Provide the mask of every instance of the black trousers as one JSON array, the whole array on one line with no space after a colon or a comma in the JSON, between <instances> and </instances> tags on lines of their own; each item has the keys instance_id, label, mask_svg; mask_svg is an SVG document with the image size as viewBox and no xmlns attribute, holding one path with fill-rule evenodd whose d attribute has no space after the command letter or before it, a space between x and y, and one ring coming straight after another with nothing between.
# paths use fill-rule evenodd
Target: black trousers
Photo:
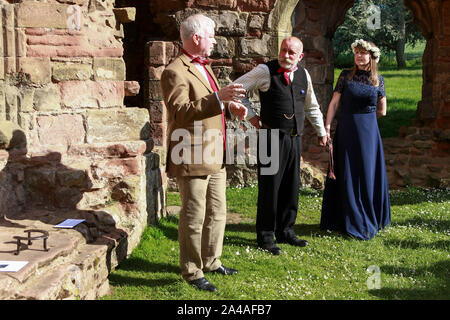
<instances>
[{"instance_id":1,"label":"black trousers","mask_svg":"<svg viewBox=\"0 0 450 320\"><path fill-rule=\"evenodd\" d=\"M274 243L274 235L278 241L282 241L295 235L293 228L297 216L300 181L300 165L301 143L301 136L291 136L291 134L278 129L278 139L272 140L276 135L273 129L265 129L268 135L263 134L261 129L258 138L258 200L256 226L257 238L258 245L269 244ZM277 171L272 174L267 174L266 170L272 163L277 155L279 166ZM268 152L272 161L268 163L266 158L261 156L261 148L262 144L267 146ZM272 143L278 143L279 149L277 153L273 153L275 149Z\"/></svg>"}]
</instances>

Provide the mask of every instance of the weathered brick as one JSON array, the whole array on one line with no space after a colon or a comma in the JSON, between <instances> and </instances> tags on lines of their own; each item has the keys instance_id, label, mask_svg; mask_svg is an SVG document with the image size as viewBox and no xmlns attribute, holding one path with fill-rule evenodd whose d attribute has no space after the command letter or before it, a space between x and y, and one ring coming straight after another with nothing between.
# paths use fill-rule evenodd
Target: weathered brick
<instances>
[{"instance_id":1,"label":"weathered brick","mask_svg":"<svg viewBox=\"0 0 450 320\"><path fill-rule=\"evenodd\" d=\"M237 6L237 0L194 0L193 3L192 7L199 6L204 6L217 9L219 8L222 9L235 9Z\"/></svg>"},{"instance_id":2,"label":"weathered brick","mask_svg":"<svg viewBox=\"0 0 450 320\"><path fill-rule=\"evenodd\" d=\"M38 111L52 111L61 109L60 100L60 93L56 84L50 84L42 88L36 88L34 94L34 108Z\"/></svg>"},{"instance_id":3,"label":"weathered brick","mask_svg":"<svg viewBox=\"0 0 450 320\"><path fill-rule=\"evenodd\" d=\"M51 116L38 116L36 120L39 140L42 145L58 145L69 146L84 143L85 137L85 132L82 115L61 114L63 115Z\"/></svg>"},{"instance_id":4,"label":"weathered brick","mask_svg":"<svg viewBox=\"0 0 450 320\"><path fill-rule=\"evenodd\" d=\"M125 64L122 58L113 58L95 57L93 62L94 76L94 80L125 80Z\"/></svg>"},{"instance_id":5,"label":"weathered brick","mask_svg":"<svg viewBox=\"0 0 450 320\"><path fill-rule=\"evenodd\" d=\"M238 2L237 4L239 9L242 11L253 12L253 11L260 12L271 12L269 11L273 8L275 1L276 0L237 0Z\"/></svg>"},{"instance_id":6,"label":"weathered brick","mask_svg":"<svg viewBox=\"0 0 450 320\"><path fill-rule=\"evenodd\" d=\"M59 83L62 105L69 108L104 108L122 106L124 97L124 86L123 81L63 81Z\"/></svg>"},{"instance_id":7,"label":"weathered brick","mask_svg":"<svg viewBox=\"0 0 450 320\"><path fill-rule=\"evenodd\" d=\"M124 81L125 96L135 96L138 94L139 94L140 87L139 82L135 81Z\"/></svg>"},{"instance_id":8,"label":"weathered brick","mask_svg":"<svg viewBox=\"0 0 450 320\"><path fill-rule=\"evenodd\" d=\"M56 57L57 55L57 47L53 46L37 45L29 45L26 47L27 57Z\"/></svg>"},{"instance_id":9,"label":"weathered brick","mask_svg":"<svg viewBox=\"0 0 450 320\"><path fill-rule=\"evenodd\" d=\"M75 80L90 80L92 73L92 69L90 65L78 63L65 63L57 62L53 64L53 69L52 76L53 80L58 82L62 81Z\"/></svg>"},{"instance_id":10,"label":"weathered brick","mask_svg":"<svg viewBox=\"0 0 450 320\"><path fill-rule=\"evenodd\" d=\"M147 45L148 47L148 65L156 65L158 66L167 64L165 42L163 41L152 41Z\"/></svg>"},{"instance_id":11,"label":"weathered brick","mask_svg":"<svg viewBox=\"0 0 450 320\"><path fill-rule=\"evenodd\" d=\"M40 36L28 35L27 40L27 45L40 45L63 46L82 46L84 43L84 37L80 36L60 35L42 35Z\"/></svg>"},{"instance_id":12,"label":"weathered brick","mask_svg":"<svg viewBox=\"0 0 450 320\"><path fill-rule=\"evenodd\" d=\"M86 115L87 143L122 141L133 141L143 139L148 139L149 135L149 129L148 125L149 117L147 109L137 108L125 108L127 109L103 110L89 110Z\"/></svg>"},{"instance_id":13,"label":"weathered brick","mask_svg":"<svg viewBox=\"0 0 450 320\"><path fill-rule=\"evenodd\" d=\"M40 3L30 2L23 2L18 5L17 14L17 27L50 28L67 28L67 22L68 16L67 11L68 5L53 3L46 3L38 2Z\"/></svg>"},{"instance_id":14,"label":"weathered brick","mask_svg":"<svg viewBox=\"0 0 450 320\"><path fill-rule=\"evenodd\" d=\"M18 70L16 71L29 75L31 82L38 84L45 84L51 82L51 74L50 59L48 58L24 57L18 59Z\"/></svg>"}]
</instances>

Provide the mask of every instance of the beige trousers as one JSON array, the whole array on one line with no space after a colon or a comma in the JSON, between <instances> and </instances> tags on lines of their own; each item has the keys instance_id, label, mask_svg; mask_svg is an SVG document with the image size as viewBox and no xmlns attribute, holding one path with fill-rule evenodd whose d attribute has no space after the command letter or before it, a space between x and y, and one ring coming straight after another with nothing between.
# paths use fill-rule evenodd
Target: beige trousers
<instances>
[{"instance_id":1,"label":"beige trousers","mask_svg":"<svg viewBox=\"0 0 450 320\"><path fill-rule=\"evenodd\" d=\"M221 267L220 257L222 253L222 249L224 233L226 222L226 171L224 167L218 173L210 175L197 177L183 176L176 177L180 193L182 205L179 221L178 235L180 250L180 264L182 276L185 280L190 281L204 277L204 272L211 271Z\"/></svg>"}]
</instances>

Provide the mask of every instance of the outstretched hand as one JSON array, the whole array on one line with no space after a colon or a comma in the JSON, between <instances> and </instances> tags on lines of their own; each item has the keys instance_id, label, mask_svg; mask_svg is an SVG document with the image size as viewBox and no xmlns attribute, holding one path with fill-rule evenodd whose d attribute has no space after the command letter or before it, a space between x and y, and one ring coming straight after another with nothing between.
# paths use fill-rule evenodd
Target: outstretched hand
<instances>
[{"instance_id":1,"label":"outstretched hand","mask_svg":"<svg viewBox=\"0 0 450 320\"><path fill-rule=\"evenodd\" d=\"M240 98L245 98L245 96L246 90L244 89L242 84L231 84L229 85L224 87L217 92L218 96L221 101L232 101L236 103L240 103L239 97Z\"/></svg>"},{"instance_id":2,"label":"outstretched hand","mask_svg":"<svg viewBox=\"0 0 450 320\"><path fill-rule=\"evenodd\" d=\"M230 112L236 116L241 120L243 120L247 115L247 107L241 103L237 102L230 102L229 109Z\"/></svg>"}]
</instances>

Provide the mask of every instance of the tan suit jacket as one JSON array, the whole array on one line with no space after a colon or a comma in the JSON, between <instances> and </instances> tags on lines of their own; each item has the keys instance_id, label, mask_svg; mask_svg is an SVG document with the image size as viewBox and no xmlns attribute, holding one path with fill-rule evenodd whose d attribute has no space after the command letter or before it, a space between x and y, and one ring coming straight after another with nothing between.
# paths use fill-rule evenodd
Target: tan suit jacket
<instances>
[{"instance_id":1,"label":"tan suit jacket","mask_svg":"<svg viewBox=\"0 0 450 320\"><path fill-rule=\"evenodd\" d=\"M168 140L167 165L166 170L169 176L197 176L208 175L219 172L223 165L223 143L219 144L215 143L215 139L194 139L194 121L202 121L195 124L201 124L202 130L202 135L207 130L212 129L216 129L219 134L217 138L223 141L222 128L222 110L219 102L209 83L193 63L190 62L190 58L183 54L181 54L165 69L161 77L161 85L165 104L168 111ZM175 146L181 142L182 138L178 141L172 141L172 133L177 129L186 129L190 134L190 151L191 159L188 163L174 164L171 153ZM204 149L218 151L217 158L221 159L212 163L207 163L203 160L199 163L197 154L197 161L194 161L194 151L198 154L198 150L206 150ZM218 82L210 66L206 66L219 89ZM217 150L214 146L221 145L221 150Z\"/></svg>"}]
</instances>

